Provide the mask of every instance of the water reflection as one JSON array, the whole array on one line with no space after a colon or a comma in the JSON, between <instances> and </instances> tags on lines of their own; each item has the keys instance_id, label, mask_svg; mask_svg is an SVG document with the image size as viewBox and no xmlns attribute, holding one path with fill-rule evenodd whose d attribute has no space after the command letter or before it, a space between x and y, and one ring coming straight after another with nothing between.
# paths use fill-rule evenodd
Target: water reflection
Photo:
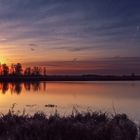
<instances>
[{"instance_id":1,"label":"water reflection","mask_svg":"<svg viewBox=\"0 0 140 140\"><path fill-rule=\"evenodd\" d=\"M122 112L125 113L130 114L130 116L140 117L140 110L139 112L140 104L140 83L139 81L135 82L126 82L128 81L123 82L119 81L120 82L113 82L109 81L111 82L35 82L13 83L5 83L7 82L0 83L0 112L7 112L13 103L17 104L16 108L21 111L24 107L28 113L33 113L39 110L46 111L48 111L48 108L55 109L57 106L58 112L59 110L62 114L65 113L71 113L73 106L77 107L81 110L85 110L89 107L96 111L100 110L110 112L113 110L112 107L112 103L113 103L118 113Z\"/></svg>"},{"instance_id":2,"label":"water reflection","mask_svg":"<svg viewBox=\"0 0 140 140\"><path fill-rule=\"evenodd\" d=\"M46 93L50 94L50 91L52 95L55 93L59 94L59 96L68 96L68 94L72 94L71 95L76 98L77 95L80 95L80 100L82 96L88 96L93 98L97 97L102 98L108 98L113 99L111 98L130 99L140 99L140 83L138 82L134 83L128 82L115 82L109 83L111 82L106 82L102 83L102 82L95 83L95 82L90 83L86 82L84 83L60 82L56 83L40 82L16 82L9 83L5 82L1 82L0 85L0 94L5 94L3 95L10 93L11 95L14 94L21 95L19 94L26 93L36 93L40 94L42 93Z\"/></svg>"},{"instance_id":3,"label":"water reflection","mask_svg":"<svg viewBox=\"0 0 140 140\"><path fill-rule=\"evenodd\" d=\"M38 82L29 82L21 83L17 82L13 83L13 82L11 83L4 82L0 83L0 90L2 94L5 94L10 91L11 94L15 93L18 94L22 93L23 90L30 91L31 91L31 90L35 92L38 91L46 91L46 82L42 83Z\"/></svg>"}]
</instances>

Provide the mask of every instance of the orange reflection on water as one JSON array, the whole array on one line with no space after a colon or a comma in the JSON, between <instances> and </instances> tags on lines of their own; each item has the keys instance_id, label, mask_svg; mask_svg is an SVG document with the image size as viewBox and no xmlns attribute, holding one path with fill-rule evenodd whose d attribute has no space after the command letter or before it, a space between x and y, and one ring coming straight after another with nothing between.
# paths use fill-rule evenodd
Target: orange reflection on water
<instances>
[{"instance_id":1,"label":"orange reflection on water","mask_svg":"<svg viewBox=\"0 0 140 140\"><path fill-rule=\"evenodd\" d=\"M85 82L40 82L28 82L24 83L0 83L0 112L6 112L13 103L17 103L16 109L23 110L23 108L27 109L28 112L34 112L38 110L42 110L45 111L49 108L44 107L46 106L44 105L51 104L57 105L57 109L64 113L65 112L71 112L73 107L73 106L77 106L79 110L85 110L89 107L94 110L112 111L113 110L112 105L114 104L116 111L129 113L130 114L138 114L140 117L140 110L139 112L140 104L140 82ZM34 105L34 107L30 108L26 105Z\"/></svg>"}]
</instances>

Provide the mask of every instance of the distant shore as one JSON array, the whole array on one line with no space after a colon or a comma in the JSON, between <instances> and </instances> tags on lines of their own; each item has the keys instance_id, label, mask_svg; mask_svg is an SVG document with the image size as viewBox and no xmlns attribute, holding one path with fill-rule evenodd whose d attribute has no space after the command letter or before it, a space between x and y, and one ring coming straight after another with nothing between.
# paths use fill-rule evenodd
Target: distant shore
<instances>
[{"instance_id":1,"label":"distant shore","mask_svg":"<svg viewBox=\"0 0 140 140\"><path fill-rule=\"evenodd\" d=\"M140 75L126 75L122 76L110 75L48 75L44 76L40 75L36 76L24 76L20 75L22 76L0 76L0 82L14 82L18 81L16 82L29 81L139 81L140 79Z\"/></svg>"}]
</instances>

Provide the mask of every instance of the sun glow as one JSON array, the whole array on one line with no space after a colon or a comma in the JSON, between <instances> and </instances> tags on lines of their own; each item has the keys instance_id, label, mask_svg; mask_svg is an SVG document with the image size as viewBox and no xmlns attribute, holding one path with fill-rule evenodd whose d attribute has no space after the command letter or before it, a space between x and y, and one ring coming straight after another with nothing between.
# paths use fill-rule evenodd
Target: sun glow
<instances>
[{"instance_id":1,"label":"sun glow","mask_svg":"<svg viewBox=\"0 0 140 140\"><path fill-rule=\"evenodd\" d=\"M0 58L0 64L3 64L7 62L5 58L1 57Z\"/></svg>"}]
</instances>

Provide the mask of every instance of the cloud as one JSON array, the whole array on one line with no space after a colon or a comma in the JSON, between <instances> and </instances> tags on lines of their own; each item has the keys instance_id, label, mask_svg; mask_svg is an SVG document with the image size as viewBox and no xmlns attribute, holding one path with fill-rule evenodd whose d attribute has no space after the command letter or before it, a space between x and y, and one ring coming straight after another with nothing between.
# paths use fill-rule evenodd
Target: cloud
<instances>
[{"instance_id":1,"label":"cloud","mask_svg":"<svg viewBox=\"0 0 140 140\"><path fill-rule=\"evenodd\" d=\"M32 43L28 45L32 47L37 47L39 45Z\"/></svg>"},{"instance_id":2,"label":"cloud","mask_svg":"<svg viewBox=\"0 0 140 140\"><path fill-rule=\"evenodd\" d=\"M44 55L43 59L47 59L45 52L49 52L52 56L55 54L61 54L63 50L63 52L68 53L68 55L72 55L72 60L74 57L83 59L84 53L90 58L94 55L100 55L100 57L106 56L107 57L111 57L116 55L125 56L139 56L140 48L140 34L138 33L140 21L139 15L140 11L139 4L140 6L140 1L138 0L133 1L131 0L89 0L70 0L72 1L64 0L11 0L0 0L0 26L1 34L0 45L12 46L16 46L16 53L23 54L23 50L30 47L32 48L37 47L39 51L38 53L41 57L43 53ZM22 59L30 58L30 53L26 54ZM9 54L8 49L4 50ZM78 56L73 56L74 53ZM11 53L15 53L14 51Z\"/></svg>"},{"instance_id":3,"label":"cloud","mask_svg":"<svg viewBox=\"0 0 140 140\"><path fill-rule=\"evenodd\" d=\"M3 37L0 37L0 41L6 41L7 39Z\"/></svg>"},{"instance_id":4,"label":"cloud","mask_svg":"<svg viewBox=\"0 0 140 140\"><path fill-rule=\"evenodd\" d=\"M13 50L17 48L15 47L0 47L0 51L3 50Z\"/></svg>"}]
</instances>

